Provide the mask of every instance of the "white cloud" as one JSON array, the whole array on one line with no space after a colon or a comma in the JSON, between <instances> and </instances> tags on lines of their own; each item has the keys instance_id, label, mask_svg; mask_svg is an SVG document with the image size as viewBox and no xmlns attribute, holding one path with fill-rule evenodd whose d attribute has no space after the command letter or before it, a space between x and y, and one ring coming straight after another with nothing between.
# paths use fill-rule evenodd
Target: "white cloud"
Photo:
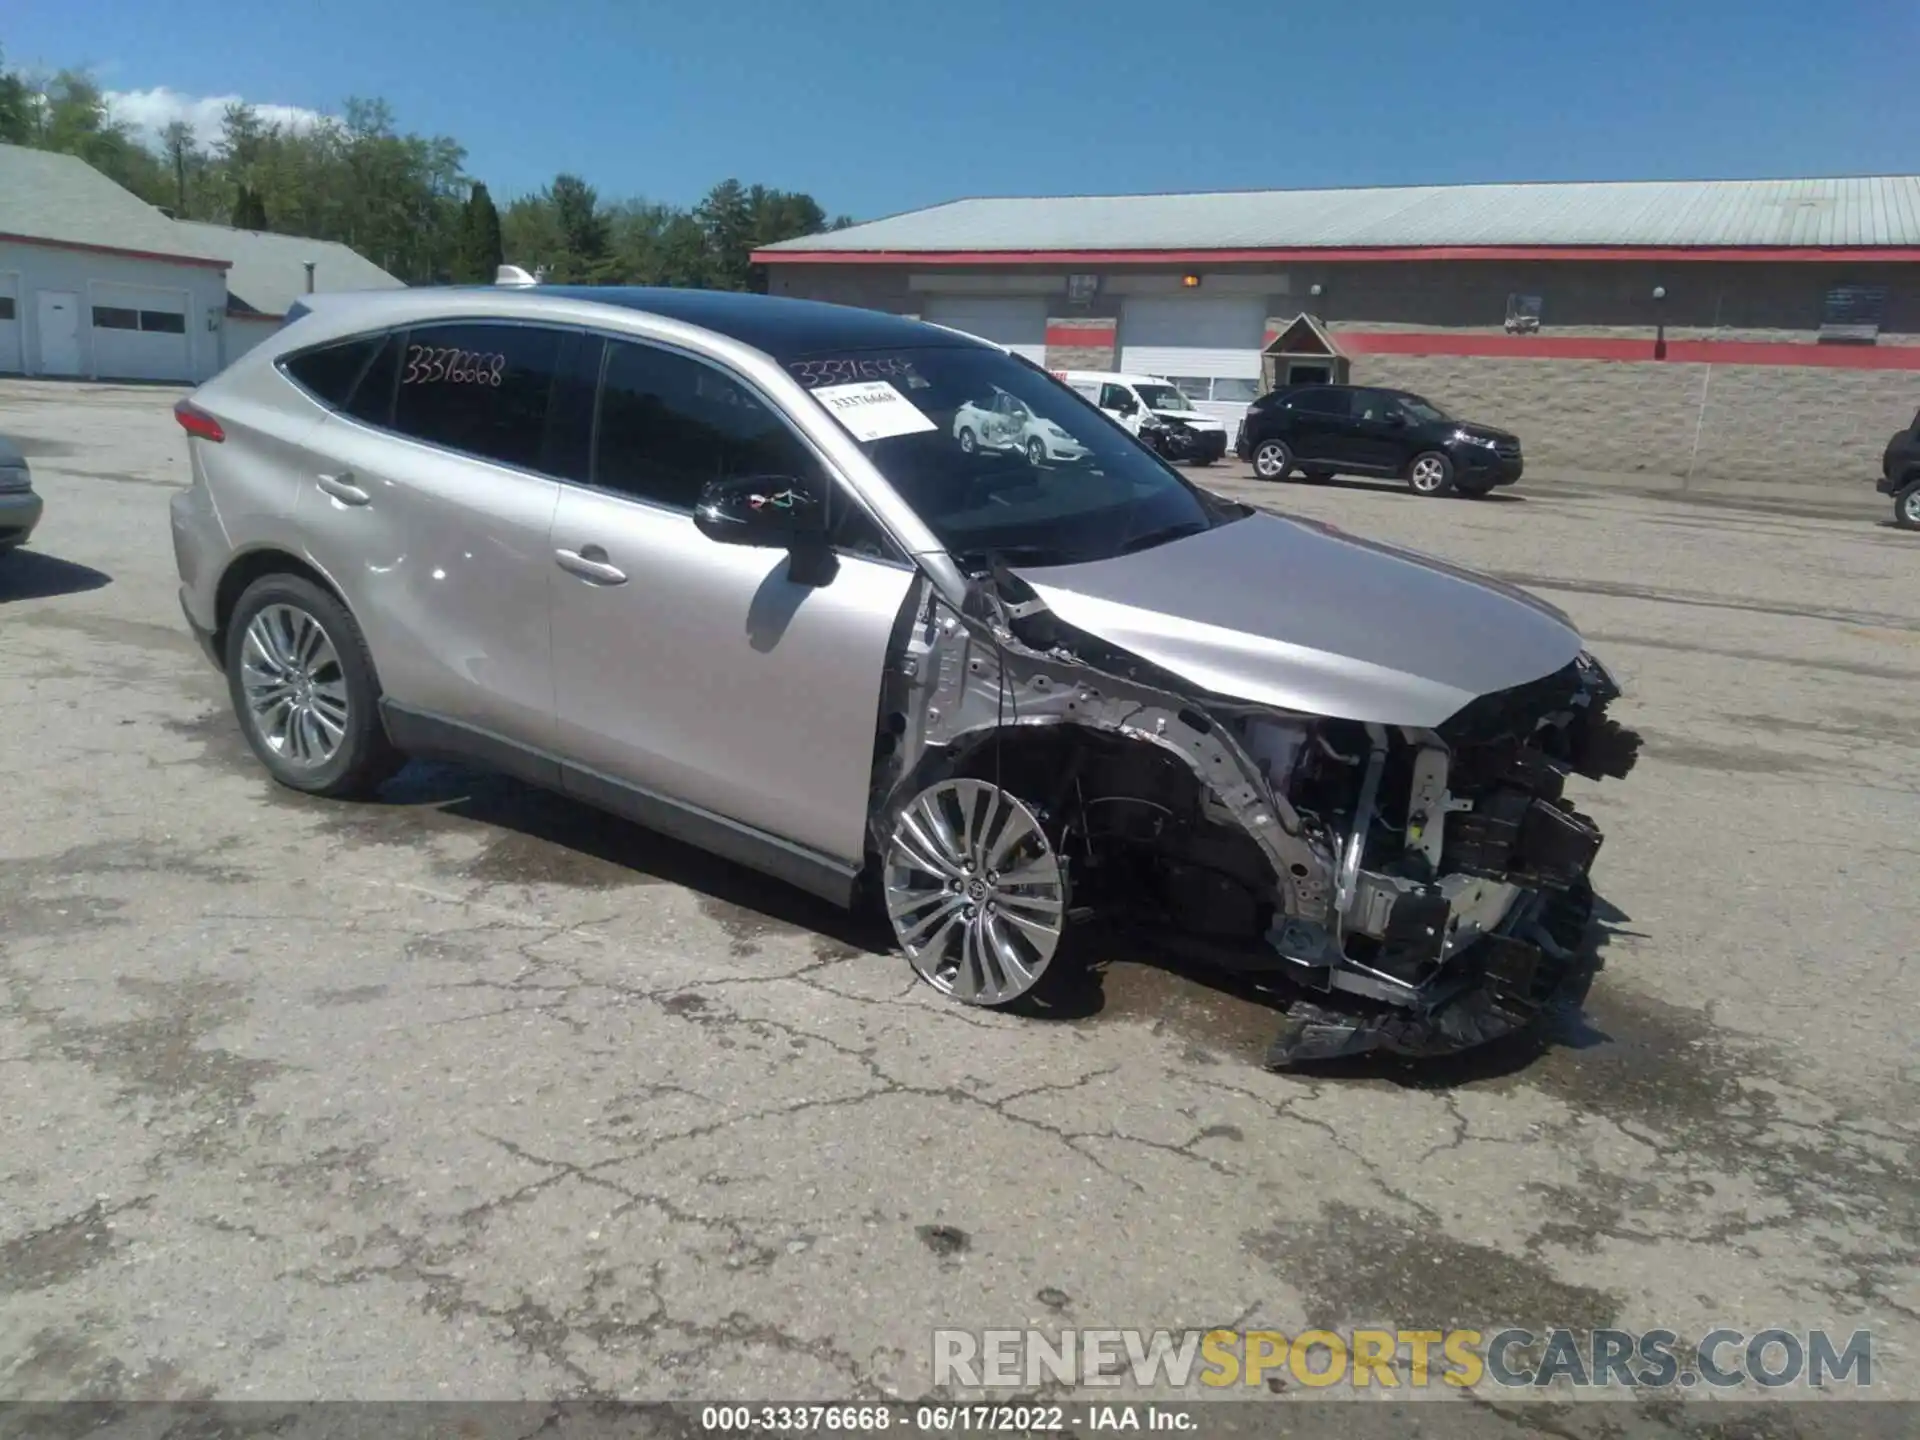
<instances>
[{"instance_id":1,"label":"white cloud","mask_svg":"<svg viewBox=\"0 0 1920 1440\"><path fill-rule=\"evenodd\" d=\"M104 96L111 118L129 125L138 137L150 144L157 144L165 127L176 120L188 122L202 148L210 146L218 138L225 109L243 99L237 94L202 97L188 96L162 86L140 91L107 91ZM251 106L265 123L305 131L327 122L329 118L316 111L297 106L255 103Z\"/></svg>"}]
</instances>

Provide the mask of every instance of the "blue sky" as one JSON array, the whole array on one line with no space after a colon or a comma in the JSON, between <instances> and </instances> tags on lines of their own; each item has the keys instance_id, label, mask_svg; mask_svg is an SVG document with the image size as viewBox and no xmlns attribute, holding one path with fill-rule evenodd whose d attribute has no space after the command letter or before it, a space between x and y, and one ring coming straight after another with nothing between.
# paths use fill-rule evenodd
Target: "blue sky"
<instances>
[{"instance_id":1,"label":"blue sky","mask_svg":"<svg viewBox=\"0 0 1920 1440\"><path fill-rule=\"evenodd\" d=\"M202 0L15 0L0 16L0 43L12 65L88 64L144 118L235 93L257 103L333 111L348 94L387 98L403 128L450 134L468 147L470 169L503 197L537 188L561 169L582 173L607 199L640 196L686 205L724 176L813 193L828 210L868 218L960 196L1523 180L1908 173L1920 168L1920 5L1911 0L1694 0L1448 4L1353 0L1309 6L1273 0L880 0L527 0L334 0L324 5Z\"/></svg>"}]
</instances>

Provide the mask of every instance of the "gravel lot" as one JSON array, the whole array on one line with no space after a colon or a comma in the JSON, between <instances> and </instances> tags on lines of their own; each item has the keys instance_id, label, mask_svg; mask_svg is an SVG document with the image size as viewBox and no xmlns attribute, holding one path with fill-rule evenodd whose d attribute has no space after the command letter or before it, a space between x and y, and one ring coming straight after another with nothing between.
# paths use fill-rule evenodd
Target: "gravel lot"
<instances>
[{"instance_id":1,"label":"gravel lot","mask_svg":"<svg viewBox=\"0 0 1920 1440\"><path fill-rule=\"evenodd\" d=\"M1838 505L1653 494L1541 478L1487 502L1421 502L1386 486L1261 486L1216 469L1219 486L1498 572L1568 607L1630 689L1618 714L1647 733L1648 755L1631 780L1582 790L1610 836L1597 868L1607 943L1586 1016L1542 1042L1431 1071L1377 1065L1301 1080L1257 1067L1275 1018L1257 999L1134 956L1104 966L1073 1017L1047 1022L963 1012L924 988L864 930L800 896L563 801L448 767L410 769L378 805L321 804L275 790L243 749L219 679L197 655L178 615L165 506L186 467L167 389L0 382L0 429L25 445L49 511L31 550L0 566L0 754L9 822L0 838L0 1398L915 1397L927 1392L934 1326L1534 1326L1873 1330L1878 1393L1920 1399L1920 1214L1914 1182L1920 1012L1906 967L1919 931L1920 542L1887 527L1868 485Z\"/></svg>"}]
</instances>

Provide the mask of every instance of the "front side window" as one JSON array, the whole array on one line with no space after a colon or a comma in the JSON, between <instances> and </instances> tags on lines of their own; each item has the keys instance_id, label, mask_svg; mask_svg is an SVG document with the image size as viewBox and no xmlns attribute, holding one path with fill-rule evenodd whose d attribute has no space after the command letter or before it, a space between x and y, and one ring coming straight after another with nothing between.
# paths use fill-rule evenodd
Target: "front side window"
<instances>
[{"instance_id":1,"label":"front side window","mask_svg":"<svg viewBox=\"0 0 1920 1440\"><path fill-rule=\"evenodd\" d=\"M1399 409L1416 423L1436 423L1449 421L1452 417L1439 407L1419 396L1401 392L1394 397Z\"/></svg>"},{"instance_id":2,"label":"front side window","mask_svg":"<svg viewBox=\"0 0 1920 1440\"><path fill-rule=\"evenodd\" d=\"M1102 409L1125 413L1133 404L1133 397L1126 387L1109 383L1102 387L1099 404Z\"/></svg>"},{"instance_id":3,"label":"front side window","mask_svg":"<svg viewBox=\"0 0 1920 1440\"><path fill-rule=\"evenodd\" d=\"M1245 516L1247 508L1200 492L1126 432L1087 408L1071 388L999 351L970 347L930 347L890 351L841 352L789 362L789 371L850 433L887 480L948 550L963 560L997 554L1011 562L1040 565L1077 563L1141 550ZM1015 436L982 436L968 416L992 408L999 393L1016 398L1030 418L1028 430Z\"/></svg>"},{"instance_id":4,"label":"front side window","mask_svg":"<svg viewBox=\"0 0 1920 1440\"><path fill-rule=\"evenodd\" d=\"M504 464L532 469L540 463L549 402L566 332L537 326L481 323L461 323L414 328L404 336L393 413L393 429L415 439Z\"/></svg>"},{"instance_id":5,"label":"front side window","mask_svg":"<svg viewBox=\"0 0 1920 1440\"><path fill-rule=\"evenodd\" d=\"M1326 417L1346 417L1352 413L1352 395L1349 391L1329 389L1313 389L1301 393L1292 400L1290 408L1302 414Z\"/></svg>"},{"instance_id":6,"label":"front side window","mask_svg":"<svg viewBox=\"0 0 1920 1440\"><path fill-rule=\"evenodd\" d=\"M836 545L859 553L881 555L889 552L879 530L856 502L840 493L812 452L783 418L743 385L709 364L637 342L610 341L601 385L592 464L592 482L601 488L689 513L709 481L755 476L786 477L807 481L829 495L829 513Z\"/></svg>"},{"instance_id":7,"label":"front side window","mask_svg":"<svg viewBox=\"0 0 1920 1440\"><path fill-rule=\"evenodd\" d=\"M1179 413L1192 411L1192 404L1189 394L1171 384L1141 384L1138 389L1141 399L1153 412L1165 411Z\"/></svg>"}]
</instances>

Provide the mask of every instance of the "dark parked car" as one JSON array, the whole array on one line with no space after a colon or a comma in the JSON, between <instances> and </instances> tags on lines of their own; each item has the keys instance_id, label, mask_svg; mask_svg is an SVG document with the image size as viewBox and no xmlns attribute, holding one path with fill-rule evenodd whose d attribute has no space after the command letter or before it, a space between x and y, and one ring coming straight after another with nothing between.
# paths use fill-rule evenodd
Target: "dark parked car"
<instances>
[{"instance_id":1,"label":"dark parked car","mask_svg":"<svg viewBox=\"0 0 1920 1440\"><path fill-rule=\"evenodd\" d=\"M0 436L0 558L26 542L41 517L42 501L32 488L30 472L24 455L12 441Z\"/></svg>"},{"instance_id":2,"label":"dark parked car","mask_svg":"<svg viewBox=\"0 0 1920 1440\"><path fill-rule=\"evenodd\" d=\"M1916 414L1912 425L1892 437L1883 455L1882 475L1876 487L1880 492L1894 497L1894 522L1902 528L1920 529L1920 414Z\"/></svg>"},{"instance_id":3,"label":"dark parked car","mask_svg":"<svg viewBox=\"0 0 1920 1440\"><path fill-rule=\"evenodd\" d=\"M1408 392L1355 386L1323 385L1281 389L1256 399L1243 421L1235 447L1240 458L1251 461L1259 478L1279 482L1297 471L1314 480L1338 474L1404 479L1418 495L1481 495L1519 480L1523 471L1520 440L1511 433L1459 420L1424 398Z\"/></svg>"}]
</instances>

